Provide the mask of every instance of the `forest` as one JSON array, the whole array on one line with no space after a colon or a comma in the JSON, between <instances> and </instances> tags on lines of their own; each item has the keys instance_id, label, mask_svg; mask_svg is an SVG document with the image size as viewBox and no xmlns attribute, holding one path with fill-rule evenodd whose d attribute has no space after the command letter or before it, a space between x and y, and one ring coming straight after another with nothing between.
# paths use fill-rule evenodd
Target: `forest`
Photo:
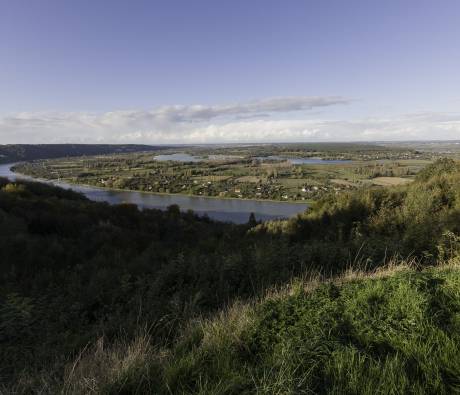
<instances>
[{"instance_id":1,"label":"forest","mask_svg":"<svg viewBox=\"0 0 460 395\"><path fill-rule=\"evenodd\" d=\"M366 188L322 196L308 211L292 219L258 223L251 217L244 225L216 222L172 206L165 211L138 208L130 204L112 205L90 201L74 192L34 182L0 180L0 393L208 394L407 393L458 394L460 387L460 163L450 159L439 159L418 172L411 184L384 188Z\"/></svg>"},{"instance_id":2,"label":"forest","mask_svg":"<svg viewBox=\"0 0 460 395\"><path fill-rule=\"evenodd\" d=\"M158 147L146 145L127 144L123 145L99 144L10 144L8 145L0 145L0 163L9 163L48 158L75 157L85 155L96 155L116 153L125 153L143 151L152 151L166 148L168 147Z\"/></svg>"}]
</instances>

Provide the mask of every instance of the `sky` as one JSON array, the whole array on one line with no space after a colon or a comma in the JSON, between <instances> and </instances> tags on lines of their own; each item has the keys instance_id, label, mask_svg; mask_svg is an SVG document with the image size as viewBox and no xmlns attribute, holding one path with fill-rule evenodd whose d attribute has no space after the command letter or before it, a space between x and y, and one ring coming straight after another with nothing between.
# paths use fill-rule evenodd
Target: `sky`
<instances>
[{"instance_id":1,"label":"sky","mask_svg":"<svg viewBox=\"0 0 460 395\"><path fill-rule=\"evenodd\" d=\"M456 0L165 0L0 0L0 143L131 143L164 144L259 142L347 141L460 139L460 1Z\"/></svg>"}]
</instances>

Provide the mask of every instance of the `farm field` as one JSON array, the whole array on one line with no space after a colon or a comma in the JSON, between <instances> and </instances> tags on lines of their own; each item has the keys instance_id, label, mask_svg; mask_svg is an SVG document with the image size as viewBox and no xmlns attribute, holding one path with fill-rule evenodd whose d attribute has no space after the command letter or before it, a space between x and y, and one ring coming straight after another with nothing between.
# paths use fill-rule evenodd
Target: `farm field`
<instances>
[{"instance_id":1,"label":"farm field","mask_svg":"<svg viewBox=\"0 0 460 395\"><path fill-rule=\"evenodd\" d=\"M189 147L185 149L167 149L160 151L158 156L149 152L115 154L44 160L38 160L17 165L15 171L36 177L107 188L169 194L183 194L197 196L285 201L314 201L328 194L338 194L359 188L382 187L407 184L423 168L432 161L435 155L406 148L402 149L368 145L336 144L288 145L270 145L207 147Z\"/></svg>"},{"instance_id":2,"label":"farm field","mask_svg":"<svg viewBox=\"0 0 460 395\"><path fill-rule=\"evenodd\" d=\"M413 180L409 178L395 177L377 177L371 180L370 180L374 185L389 186L404 185L413 181Z\"/></svg>"}]
</instances>

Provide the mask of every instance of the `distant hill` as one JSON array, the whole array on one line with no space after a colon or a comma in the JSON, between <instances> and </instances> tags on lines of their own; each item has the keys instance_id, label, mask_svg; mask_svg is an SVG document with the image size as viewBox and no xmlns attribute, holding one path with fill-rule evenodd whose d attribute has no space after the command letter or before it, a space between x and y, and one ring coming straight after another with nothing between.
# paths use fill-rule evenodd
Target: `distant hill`
<instances>
[{"instance_id":1,"label":"distant hill","mask_svg":"<svg viewBox=\"0 0 460 395\"><path fill-rule=\"evenodd\" d=\"M168 148L163 146L138 145L134 144L117 145L109 144L39 144L35 145L29 144L13 144L11 145L0 145L0 163L6 163L29 160L42 159L47 159L63 157L72 157L88 155L94 155L118 153L124 153L146 151L155 151L161 149Z\"/></svg>"}]
</instances>

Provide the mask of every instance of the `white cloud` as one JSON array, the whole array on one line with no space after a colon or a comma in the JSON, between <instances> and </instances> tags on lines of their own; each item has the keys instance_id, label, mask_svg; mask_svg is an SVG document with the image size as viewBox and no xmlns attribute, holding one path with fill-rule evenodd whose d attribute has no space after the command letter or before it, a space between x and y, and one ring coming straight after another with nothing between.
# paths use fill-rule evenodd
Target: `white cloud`
<instances>
[{"instance_id":1,"label":"white cloud","mask_svg":"<svg viewBox=\"0 0 460 395\"><path fill-rule=\"evenodd\" d=\"M145 114L150 120L160 121L179 122L208 121L215 118L222 117L237 116L242 117L267 113L283 113L295 111L304 111L319 107L326 107L339 104L347 104L351 101L340 96L320 97L317 96L313 97L282 97L257 100L245 103L239 104L208 106L199 105L183 106L167 106L156 109Z\"/></svg>"},{"instance_id":2,"label":"white cloud","mask_svg":"<svg viewBox=\"0 0 460 395\"><path fill-rule=\"evenodd\" d=\"M350 103L348 99L340 97L286 97L260 100L241 104L210 106L195 105L189 106L166 106L147 111L137 110L108 112L100 114L88 113L20 113L0 118L0 143L57 143L61 142L108 143L144 143L149 144L172 143L256 142L309 141L413 140L418 139L460 139L460 113L437 113L429 112L408 114L390 118L369 118L334 120L325 118L312 120L307 111L312 109ZM304 119L289 119L288 114L297 111Z\"/></svg>"}]
</instances>

